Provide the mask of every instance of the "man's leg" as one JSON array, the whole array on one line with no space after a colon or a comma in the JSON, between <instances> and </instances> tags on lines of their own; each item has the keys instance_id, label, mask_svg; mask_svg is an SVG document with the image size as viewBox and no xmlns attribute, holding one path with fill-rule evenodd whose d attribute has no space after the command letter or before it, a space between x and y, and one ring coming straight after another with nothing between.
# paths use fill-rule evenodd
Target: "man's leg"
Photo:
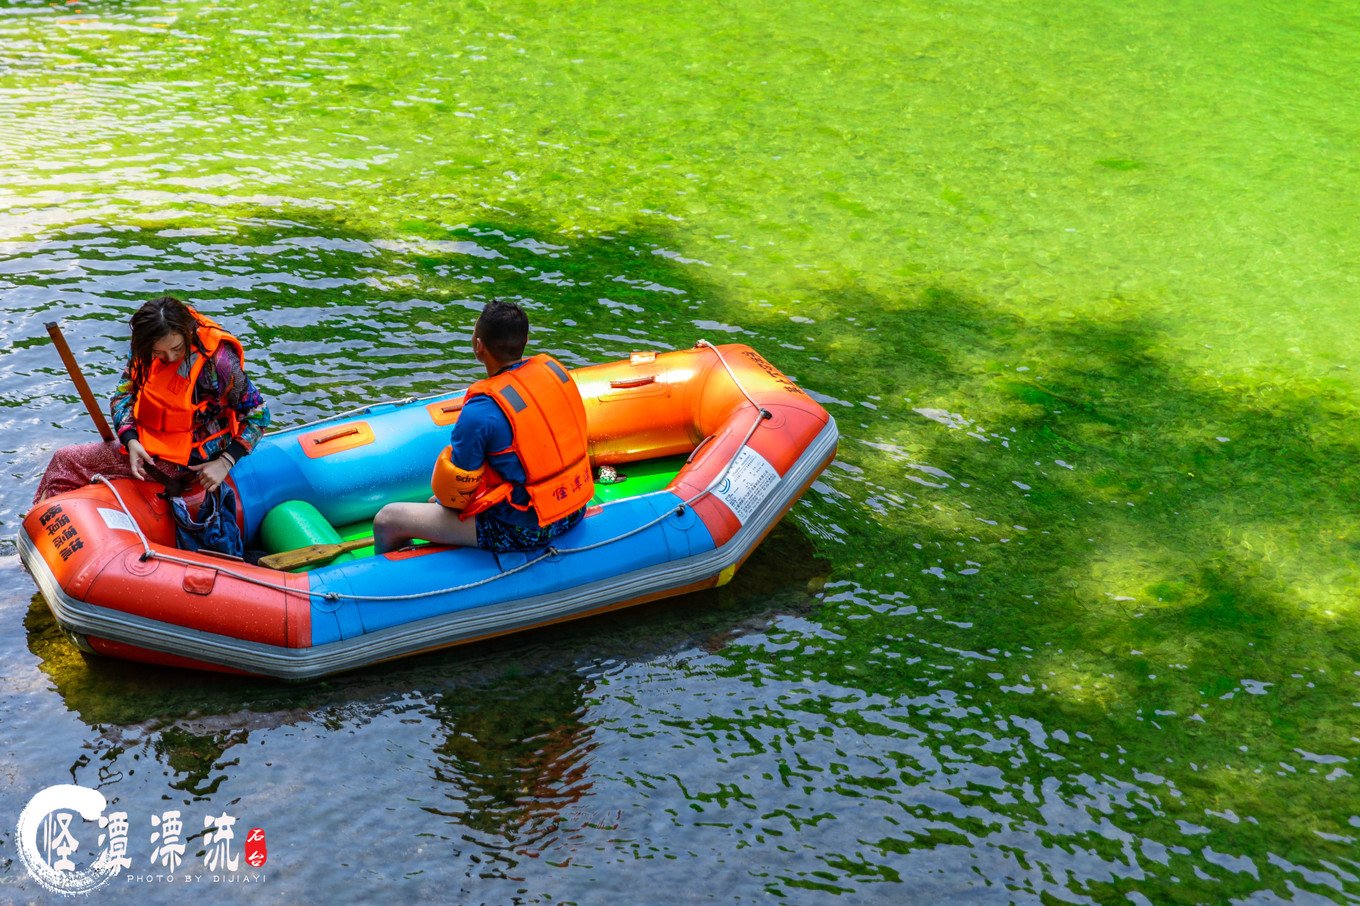
<instances>
[{"instance_id":1,"label":"man's leg","mask_svg":"<svg viewBox=\"0 0 1360 906\"><path fill-rule=\"evenodd\" d=\"M381 554L402 548L415 538L445 545L476 547L476 530L475 519L461 520L457 511L433 503L392 503L383 507L374 520L375 554Z\"/></svg>"}]
</instances>

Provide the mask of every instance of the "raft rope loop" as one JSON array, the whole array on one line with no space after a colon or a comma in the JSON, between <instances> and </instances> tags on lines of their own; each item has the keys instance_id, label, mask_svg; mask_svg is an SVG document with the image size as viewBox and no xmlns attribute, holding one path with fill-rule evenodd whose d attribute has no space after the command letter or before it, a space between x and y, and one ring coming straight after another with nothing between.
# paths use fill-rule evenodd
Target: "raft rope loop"
<instances>
[{"instance_id":1,"label":"raft rope loop","mask_svg":"<svg viewBox=\"0 0 1360 906\"><path fill-rule=\"evenodd\" d=\"M142 561L153 559L189 566L211 568L220 573L245 582L289 594L320 598L332 602L343 600L386 602L412 600L470 590L527 569L548 558L591 551L623 540L648 530L673 516L677 516L709 494L725 480L736 459L735 454L704 489L658 517L619 535L584 546L561 549L549 546L538 556L519 565L479 580L436 590L398 595L356 595L296 588L241 573L214 562L207 564L154 550L116 489L107 478L98 474L95 479L109 487L123 511L130 519L143 546ZM758 413L738 448L744 449L762 422L773 416L758 404L738 379L718 348L707 340L700 339L695 345L713 351L737 388Z\"/></svg>"}]
</instances>

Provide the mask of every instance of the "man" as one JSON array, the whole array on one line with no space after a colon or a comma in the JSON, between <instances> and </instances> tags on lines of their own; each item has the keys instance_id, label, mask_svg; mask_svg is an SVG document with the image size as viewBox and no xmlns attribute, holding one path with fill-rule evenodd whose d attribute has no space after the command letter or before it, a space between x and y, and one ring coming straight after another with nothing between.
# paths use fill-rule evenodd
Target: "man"
<instances>
[{"instance_id":1,"label":"man","mask_svg":"<svg viewBox=\"0 0 1360 906\"><path fill-rule=\"evenodd\" d=\"M559 362L544 353L525 360L523 353L528 337L528 317L516 303L493 300L485 306L475 326L472 343L474 354L489 376L470 387L452 435L452 444L439 456L431 483L435 495L430 503L395 503L384 506L374 520L375 552L382 554L399 548L418 538L440 544L477 547L497 552L538 550L579 522L593 493L584 405L575 383Z\"/></svg>"}]
</instances>

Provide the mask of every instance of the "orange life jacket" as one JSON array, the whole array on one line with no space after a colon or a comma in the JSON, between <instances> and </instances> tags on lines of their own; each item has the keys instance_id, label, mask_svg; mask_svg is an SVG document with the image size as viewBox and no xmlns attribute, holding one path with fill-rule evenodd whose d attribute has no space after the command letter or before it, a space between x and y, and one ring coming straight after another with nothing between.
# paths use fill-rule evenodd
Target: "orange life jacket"
<instances>
[{"instance_id":1,"label":"orange life jacket","mask_svg":"<svg viewBox=\"0 0 1360 906\"><path fill-rule=\"evenodd\" d=\"M195 404L193 397L198 378L205 365L213 361L219 347L223 342L230 343L244 363L244 351L239 341L210 319L189 308L197 324L196 336L202 352L192 363L186 377L179 373L183 361L168 363L153 358L147 379L139 391L133 407L133 416L140 441L149 454L186 466L195 451L206 458L205 447L207 442L222 436L235 436L238 431L238 421L235 411L224 407L225 428L195 444L193 440L195 421L210 403L206 400ZM192 348L185 351L187 357L195 352Z\"/></svg>"},{"instance_id":2,"label":"orange life jacket","mask_svg":"<svg viewBox=\"0 0 1360 906\"><path fill-rule=\"evenodd\" d=\"M578 389L563 365L544 353L528 359L522 366L472 384L465 397L465 402L482 395L494 400L508 419L513 433L511 447L491 455L513 451L519 457L526 474L525 488L531 501L527 506L511 501L514 486L499 476L488 465L471 503L460 513L464 520L504 500L519 510L535 509L540 526L547 526L584 507L595 493L588 453L588 437L584 404Z\"/></svg>"}]
</instances>

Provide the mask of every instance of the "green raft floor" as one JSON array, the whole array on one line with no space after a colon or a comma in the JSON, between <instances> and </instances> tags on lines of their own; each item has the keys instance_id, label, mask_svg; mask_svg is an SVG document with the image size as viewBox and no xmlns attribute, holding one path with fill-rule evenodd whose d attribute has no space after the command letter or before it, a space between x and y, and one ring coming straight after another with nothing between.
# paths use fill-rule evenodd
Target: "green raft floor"
<instances>
[{"instance_id":1,"label":"green raft floor","mask_svg":"<svg viewBox=\"0 0 1360 906\"><path fill-rule=\"evenodd\" d=\"M590 502L591 506L643 495L664 489L676 476L688 459L685 454L618 465L615 469L622 480L611 484L596 482L594 494ZM335 527L343 542L368 537L373 535L373 520L369 519ZM354 558L370 557L375 553L370 545L353 551ZM327 565L323 563L295 571L301 572ZM416 544L426 543L418 540Z\"/></svg>"}]
</instances>

